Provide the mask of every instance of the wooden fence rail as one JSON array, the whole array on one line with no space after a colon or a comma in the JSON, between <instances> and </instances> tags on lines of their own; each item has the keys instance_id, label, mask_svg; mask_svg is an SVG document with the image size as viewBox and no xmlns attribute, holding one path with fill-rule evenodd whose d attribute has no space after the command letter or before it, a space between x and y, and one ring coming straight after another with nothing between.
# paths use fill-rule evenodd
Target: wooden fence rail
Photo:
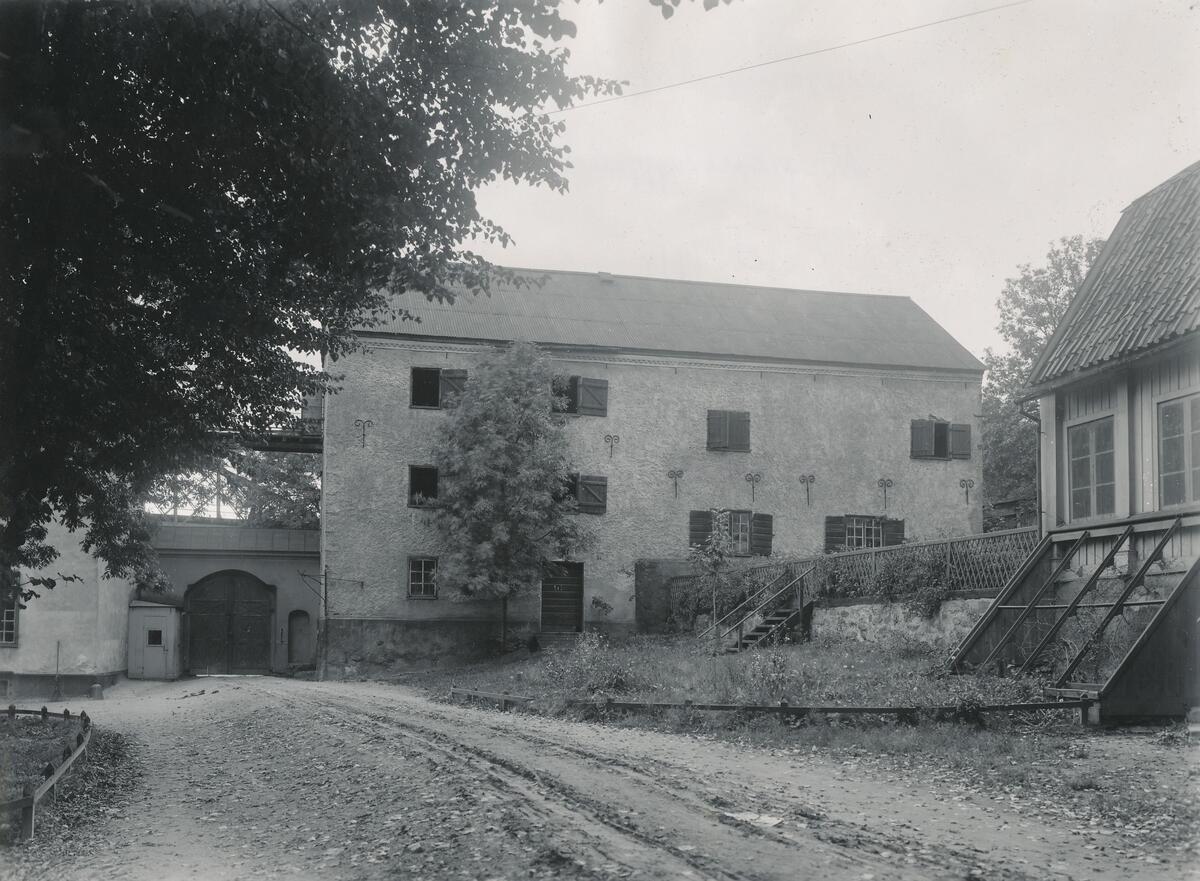
<instances>
[{"instance_id":1,"label":"wooden fence rail","mask_svg":"<svg viewBox=\"0 0 1200 881\"><path fill-rule=\"evenodd\" d=\"M985 705L968 704L931 706L794 706L783 700L779 704L757 705L702 703L687 701L682 703L617 701L612 699L596 700L575 699L567 701L568 706L606 711L651 712L673 709L764 714L798 717L813 715L894 715L903 722L915 722L922 717L931 718L937 721L953 720L979 722L981 714L997 712L1014 712L1021 713L1064 709L1079 710L1079 721L1084 724L1093 701L1087 698L1071 700Z\"/></svg>"},{"instance_id":2,"label":"wooden fence rail","mask_svg":"<svg viewBox=\"0 0 1200 881\"><path fill-rule=\"evenodd\" d=\"M8 818L19 812L20 820L18 834L21 839L31 838L34 834L37 805L49 795L56 800L58 783L71 769L75 762L81 758L85 760L92 733L91 722L86 711L74 716L66 708L60 713L51 712L45 707L37 710L19 709L10 704L6 712L9 719L13 720L19 715L30 715L39 717L43 722L53 719L67 721L77 718L80 728L73 741L68 741L62 752L57 766L52 758L42 771L44 779L40 785L26 784L23 797L0 803L0 817Z\"/></svg>"},{"instance_id":3,"label":"wooden fence rail","mask_svg":"<svg viewBox=\"0 0 1200 881\"><path fill-rule=\"evenodd\" d=\"M460 698L472 698L484 700L497 701L502 712L509 709L509 705L534 701L533 697L509 694L509 692L496 693L457 688L451 688L450 693L451 699Z\"/></svg>"}]
</instances>

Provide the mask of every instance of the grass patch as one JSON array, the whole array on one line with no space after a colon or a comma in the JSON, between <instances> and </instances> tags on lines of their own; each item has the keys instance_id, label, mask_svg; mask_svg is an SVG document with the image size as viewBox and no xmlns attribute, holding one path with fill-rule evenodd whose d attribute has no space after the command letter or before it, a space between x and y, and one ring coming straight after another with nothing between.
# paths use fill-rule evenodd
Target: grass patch
<instances>
[{"instance_id":1,"label":"grass patch","mask_svg":"<svg viewBox=\"0 0 1200 881\"><path fill-rule=\"evenodd\" d=\"M59 759L64 746L69 744L74 750L74 739L79 730L78 722L50 719L43 721L37 717L0 715L0 802L20 797L27 783L38 784L43 780L42 771L50 759Z\"/></svg>"}]
</instances>

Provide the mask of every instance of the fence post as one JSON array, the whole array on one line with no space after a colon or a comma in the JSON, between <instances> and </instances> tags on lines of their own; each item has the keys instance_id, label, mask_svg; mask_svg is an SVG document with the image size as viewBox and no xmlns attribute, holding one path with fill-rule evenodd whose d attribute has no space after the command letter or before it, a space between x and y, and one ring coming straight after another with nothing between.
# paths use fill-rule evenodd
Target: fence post
<instances>
[{"instance_id":1,"label":"fence post","mask_svg":"<svg viewBox=\"0 0 1200 881\"><path fill-rule=\"evenodd\" d=\"M15 704L10 704L7 711L9 719L11 720L15 719L16 713L16 709Z\"/></svg>"},{"instance_id":2,"label":"fence post","mask_svg":"<svg viewBox=\"0 0 1200 881\"><path fill-rule=\"evenodd\" d=\"M49 712L46 706L43 706L40 711L40 715L41 721L46 722L49 716Z\"/></svg>"},{"instance_id":3,"label":"fence post","mask_svg":"<svg viewBox=\"0 0 1200 881\"><path fill-rule=\"evenodd\" d=\"M500 709L502 712L507 710L509 706L509 703L507 699L509 693L507 690L502 693L502 697L500 699Z\"/></svg>"},{"instance_id":4,"label":"fence post","mask_svg":"<svg viewBox=\"0 0 1200 881\"><path fill-rule=\"evenodd\" d=\"M35 803L33 797L35 787L31 784L26 784L23 790L27 803L23 805L21 810L20 831L20 837L23 839L29 839L33 837L35 825Z\"/></svg>"}]
</instances>

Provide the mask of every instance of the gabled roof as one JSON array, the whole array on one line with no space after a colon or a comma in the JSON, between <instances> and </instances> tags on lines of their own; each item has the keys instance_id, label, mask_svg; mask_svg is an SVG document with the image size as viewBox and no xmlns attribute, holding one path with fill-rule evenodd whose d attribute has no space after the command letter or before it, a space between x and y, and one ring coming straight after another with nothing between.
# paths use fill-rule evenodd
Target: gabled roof
<instances>
[{"instance_id":1,"label":"gabled roof","mask_svg":"<svg viewBox=\"0 0 1200 881\"><path fill-rule=\"evenodd\" d=\"M981 372L983 365L910 299L905 297L796 290L591 273L521 269L515 271L542 284L493 283L489 296L461 293L453 304L429 302L414 293L396 302L420 318L420 322L392 320L363 330L405 337L499 341L525 340L552 346L713 356L740 359Z\"/></svg>"},{"instance_id":2,"label":"gabled roof","mask_svg":"<svg viewBox=\"0 0 1200 881\"><path fill-rule=\"evenodd\" d=\"M1048 387L1062 384L1078 372L1137 355L1196 331L1200 324L1200 161L1159 185L1127 207L1042 354L1034 364L1029 380L1030 387Z\"/></svg>"}]
</instances>

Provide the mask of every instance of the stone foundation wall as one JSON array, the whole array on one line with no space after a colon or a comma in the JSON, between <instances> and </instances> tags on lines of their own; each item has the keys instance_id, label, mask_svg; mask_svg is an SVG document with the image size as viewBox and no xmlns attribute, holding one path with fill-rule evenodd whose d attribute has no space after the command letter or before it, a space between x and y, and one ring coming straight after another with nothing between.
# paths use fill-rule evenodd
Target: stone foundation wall
<instances>
[{"instance_id":1,"label":"stone foundation wall","mask_svg":"<svg viewBox=\"0 0 1200 881\"><path fill-rule=\"evenodd\" d=\"M887 602L875 600L862 600L818 601L814 608L812 631L814 636L831 636L873 642L898 634L929 642L941 643L951 647L959 643L984 613L992 601L991 597L971 596L944 601L936 617L926 619L909 612L902 602Z\"/></svg>"}]
</instances>

